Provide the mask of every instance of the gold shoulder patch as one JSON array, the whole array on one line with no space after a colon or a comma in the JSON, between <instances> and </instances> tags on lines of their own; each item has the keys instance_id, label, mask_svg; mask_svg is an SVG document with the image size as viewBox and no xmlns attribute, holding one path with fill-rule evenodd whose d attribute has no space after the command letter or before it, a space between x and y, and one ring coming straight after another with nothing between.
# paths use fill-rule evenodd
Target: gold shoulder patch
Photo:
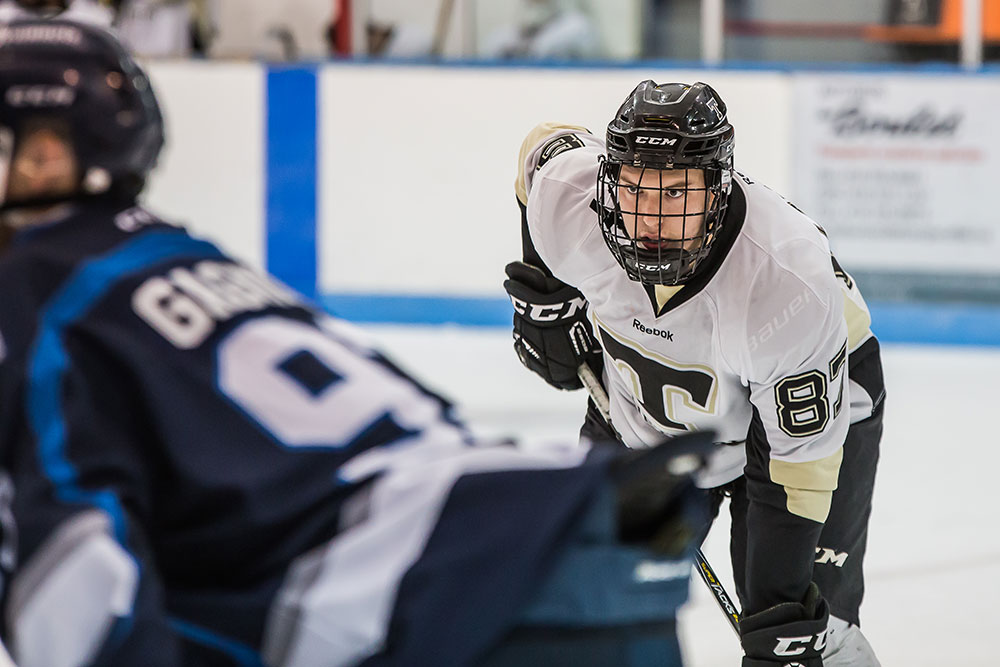
<instances>
[{"instance_id":1,"label":"gold shoulder patch","mask_svg":"<svg viewBox=\"0 0 1000 667\"><path fill-rule=\"evenodd\" d=\"M848 330L848 346L849 350L853 350L857 348L860 343L868 337L871 332L871 317L864 307L857 303L850 292L846 290L844 292L844 315Z\"/></svg>"}]
</instances>

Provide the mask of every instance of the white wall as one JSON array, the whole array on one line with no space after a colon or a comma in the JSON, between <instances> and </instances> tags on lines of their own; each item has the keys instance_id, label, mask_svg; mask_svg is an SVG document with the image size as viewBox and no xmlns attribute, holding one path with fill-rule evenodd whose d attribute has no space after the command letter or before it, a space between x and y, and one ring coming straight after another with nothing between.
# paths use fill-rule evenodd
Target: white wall
<instances>
[{"instance_id":1,"label":"white wall","mask_svg":"<svg viewBox=\"0 0 1000 667\"><path fill-rule=\"evenodd\" d=\"M520 256L519 218L513 188L519 145L534 124L553 119L583 125L600 134L627 93L644 77L660 81L708 79L730 103L731 117L737 129L737 166L780 191L787 189L790 117L785 74L755 72L694 72L634 69L571 69L413 68L334 65L323 69L320 104L322 123L320 186L321 195L320 284L325 291L428 293L460 295L491 294L499 291L504 264Z\"/></svg>"},{"instance_id":2,"label":"white wall","mask_svg":"<svg viewBox=\"0 0 1000 667\"><path fill-rule=\"evenodd\" d=\"M512 189L521 138L537 123L554 120L583 125L600 134L625 95L640 79L706 81L716 87L728 104L737 139L736 168L807 206L808 213L824 213L803 183L811 184L825 206L829 197L825 174L833 167L822 147L844 148L846 140L824 134L828 102L814 100L830 88L830 75L758 71L709 70L459 67L327 64L318 68L318 275L320 292L500 296L503 266L520 255L519 216ZM236 255L260 267L265 261L266 66L250 63L195 62L152 63L149 70L166 112L169 144L147 200L164 215L186 221ZM931 175L962 174L955 159L927 164L916 194L964 203L963 229L975 226L978 236L960 235L946 214L927 215L924 237L978 245L970 251L939 253L940 243L902 243L882 215L854 233L828 215L816 218L830 230L841 263L852 268L928 271L928 249L939 259L934 270L979 271L999 275L1000 219L983 193L1000 152L994 141L975 141L988 134L990 101L1000 99L1000 76L850 75L837 77L882 101L871 108L891 119L923 118L925 106L939 116L956 108L967 114L969 131L958 138L977 145L984 158L969 168L973 177L935 189ZM875 161L840 166L851 176L884 167ZM878 139L884 143L922 146L919 136ZM837 191L845 210L861 203L853 195ZM878 193L887 187L879 177L862 184ZM974 268L969 259L982 255Z\"/></svg>"},{"instance_id":3,"label":"white wall","mask_svg":"<svg viewBox=\"0 0 1000 667\"><path fill-rule=\"evenodd\" d=\"M230 252L256 266L264 265L264 185L265 119L264 70L260 65L247 63L212 63L201 61L154 61L146 66L164 113L167 143L145 199L150 208L168 218L184 222L197 233L218 241Z\"/></svg>"}]
</instances>

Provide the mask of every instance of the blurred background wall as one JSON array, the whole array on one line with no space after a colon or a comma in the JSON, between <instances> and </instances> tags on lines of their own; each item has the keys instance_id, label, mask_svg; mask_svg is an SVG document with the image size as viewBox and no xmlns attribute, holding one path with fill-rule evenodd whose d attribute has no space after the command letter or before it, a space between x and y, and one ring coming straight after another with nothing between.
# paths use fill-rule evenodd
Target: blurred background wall
<instances>
[{"instance_id":1,"label":"blurred background wall","mask_svg":"<svg viewBox=\"0 0 1000 667\"><path fill-rule=\"evenodd\" d=\"M169 145L147 198L163 215L179 217L255 265L264 266L341 314L360 321L508 326L510 309L501 288L502 266L519 252L518 219L512 188L519 142L535 123L553 120L582 124L599 134L626 93L641 79L707 81L721 92L737 130L736 167L788 197L829 231L840 262L854 274L873 306L876 330L886 340L1000 344L1000 217L993 202L994 179L1000 171L1000 137L994 119L1000 104L1000 0L846 0L832 5L781 0L89 0L0 0L0 22L27 11L56 12L109 25L145 58L167 114Z\"/></svg>"}]
</instances>

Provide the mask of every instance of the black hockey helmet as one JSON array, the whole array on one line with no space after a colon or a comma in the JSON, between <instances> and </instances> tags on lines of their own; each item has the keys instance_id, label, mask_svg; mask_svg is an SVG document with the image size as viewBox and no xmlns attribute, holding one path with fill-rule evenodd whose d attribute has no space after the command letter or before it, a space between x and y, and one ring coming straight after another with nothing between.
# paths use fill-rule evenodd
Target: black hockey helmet
<instances>
[{"instance_id":1,"label":"black hockey helmet","mask_svg":"<svg viewBox=\"0 0 1000 667\"><path fill-rule=\"evenodd\" d=\"M112 35L103 28L60 20L26 20L0 26L0 207L7 208L48 203L52 201L6 202L7 172L23 132L40 125L59 128L71 145L80 168L79 190L68 198L111 196L122 199L133 199L140 193L164 143L163 123L160 109L147 76Z\"/></svg>"},{"instance_id":2,"label":"black hockey helmet","mask_svg":"<svg viewBox=\"0 0 1000 667\"><path fill-rule=\"evenodd\" d=\"M607 128L606 153L598 173L598 199L602 231L609 248L631 279L650 285L679 285L691 278L718 236L731 187L733 163L734 131L727 118L725 104L713 88L704 83L658 83L645 79L630 93ZM645 207L640 213L638 205L623 208L619 190L622 170L625 166L639 170L640 177L628 186L639 194L654 189L659 211ZM637 241L639 217L658 219L661 226L677 220L685 227L679 237L662 237L663 243ZM672 173L661 170L675 170L683 175L680 188L674 180L668 192L685 196L681 211L664 212L660 195L664 174ZM690 169L704 172L704 185L695 184Z\"/></svg>"}]
</instances>

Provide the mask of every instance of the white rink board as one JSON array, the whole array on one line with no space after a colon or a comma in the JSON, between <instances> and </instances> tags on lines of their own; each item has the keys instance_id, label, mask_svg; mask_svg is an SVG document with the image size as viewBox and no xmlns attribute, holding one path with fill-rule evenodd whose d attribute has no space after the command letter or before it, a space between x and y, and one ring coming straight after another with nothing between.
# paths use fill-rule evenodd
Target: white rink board
<instances>
[{"instance_id":1,"label":"white rink board","mask_svg":"<svg viewBox=\"0 0 1000 667\"><path fill-rule=\"evenodd\" d=\"M257 267L264 267L265 129L265 68L253 63L214 63L194 61L155 61L146 66L164 114L167 143L144 200L153 210L170 220L186 224L196 233L221 244L225 250Z\"/></svg>"},{"instance_id":2,"label":"white rink board","mask_svg":"<svg viewBox=\"0 0 1000 667\"><path fill-rule=\"evenodd\" d=\"M1000 167L1000 145L991 133L990 100L1000 100L1000 77L994 74L971 76L932 74L799 74L778 71L706 69L677 70L631 67L601 69L353 64L327 63L316 66L318 109L302 108L303 114L317 113L316 241L319 293L500 297L503 266L520 255L519 216L513 193L518 148L525 134L537 123L551 119L585 125L599 134L628 91L641 79L709 81L726 99L737 136L736 167L798 202L822 224L830 197L825 171L841 169L841 185L854 172L868 189L881 193L880 179L863 176L881 167L873 160L834 164L830 155L817 157L816 146L850 149L854 144L836 137L801 135L803 119L824 109L823 87L832 80L875 89L891 115L905 118L930 99L941 98L937 114L962 113L966 120L953 156L979 151L984 158L963 176L948 165L951 181L935 185L933 163L925 164L913 194L896 198L909 205L923 196L945 213L924 216L911 238L860 224L843 234L831 223L832 242L843 265L879 270L1000 272L1000 218L989 200L990 179ZM256 267L267 265L267 159L268 67L260 63L150 62L149 70L166 115L168 145L146 200L155 211L185 223ZM840 196L832 210L853 211L851 199ZM956 241L947 235L970 228L977 232ZM907 232L907 218L892 223Z\"/></svg>"},{"instance_id":3,"label":"white rink board","mask_svg":"<svg viewBox=\"0 0 1000 667\"><path fill-rule=\"evenodd\" d=\"M320 291L430 293L442 295L500 294L504 264L520 257L520 218L513 190L520 141L539 122L554 121L583 125L600 135L628 92L642 79L693 81L708 80L727 102L737 134L737 166L780 191L789 186L790 118L787 75L780 73L645 69L546 69L383 67L341 65L325 67L320 74L321 161L320 172Z\"/></svg>"}]
</instances>

